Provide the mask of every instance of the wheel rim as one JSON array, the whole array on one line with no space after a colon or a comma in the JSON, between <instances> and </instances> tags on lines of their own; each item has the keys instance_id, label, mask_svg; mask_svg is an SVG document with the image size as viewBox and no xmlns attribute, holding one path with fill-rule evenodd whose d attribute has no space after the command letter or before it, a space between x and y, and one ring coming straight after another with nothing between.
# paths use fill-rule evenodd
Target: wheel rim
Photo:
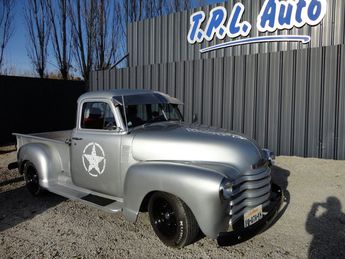
<instances>
[{"instance_id":1,"label":"wheel rim","mask_svg":"<svg viewBox=\"0 0 345 259\"><path fill-rule=\"evenodd\" d=\"M37 172L35 168L31 166L30 165L27 169L26 174L26 181L27 187L31 193L37 193L37 192L39 189L39 178Z\"/></svg>"},{"instance_id":2,"label":"wheel rim","mask_svg":"<svg viewBox=\"0 0 345 259\"><path fill-rule=\"evenodd\" d=\"M173 208L169 202L166 199L162 198L158 198L154 201L153 206L153 222L157 230L163 235L167 237L171 237L175 236L178 230L177 220L176 218L176 214Z\"/></svg>"}]
</instances>

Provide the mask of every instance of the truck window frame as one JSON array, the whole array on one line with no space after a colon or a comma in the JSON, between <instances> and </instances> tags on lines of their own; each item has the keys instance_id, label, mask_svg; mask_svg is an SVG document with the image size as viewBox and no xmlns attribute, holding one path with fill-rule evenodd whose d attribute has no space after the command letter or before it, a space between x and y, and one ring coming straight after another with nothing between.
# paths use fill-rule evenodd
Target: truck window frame
<instances>
[{"instance_id":1,"label":"truck window frame","mask_svg":"<svg viewBox=\"0 0 345 259\"><path fill-rule=\"evenodd\" d=\"M116 133L123 132L123 128L120 126L122 125L121 121L119 121L118 113L116 108L111 100L99 98L89 98L81 101L78 108L77 129L79 131L88 132L93 131L91 132L108 133ZM114 117L116 126L116 129L98 129L86 128L82 128L82 117L83 107L85 103L105 103L109 106L112 113Z\"/></svg>"}]
</instances>

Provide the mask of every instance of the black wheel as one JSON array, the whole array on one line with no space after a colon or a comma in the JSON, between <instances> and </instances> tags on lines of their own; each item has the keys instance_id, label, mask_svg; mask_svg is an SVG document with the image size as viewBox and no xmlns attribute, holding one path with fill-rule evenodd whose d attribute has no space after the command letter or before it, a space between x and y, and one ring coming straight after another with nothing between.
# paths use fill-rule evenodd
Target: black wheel
<instances>
[{"instance_id":1,"label":"black wheel","mask_svg":"<svg viewBox=\"0 0 345 259\"><path fill-rule=\"evenodd\" d=\"M181 248L193 242L199 232L199 227L192 212L184 202L178 198L170 194L161 192L158 192L153 194L149 201L148 208L149 215L151 224L156 234L164 244L168 245L168 246Z\"/></svg>"},{"instance_id":2,"label":"black wheel","mask_svg":"<svg viewBox=\"0 0 345 259\"><path fill-rule=\"evenodd\" d=\"M30 162L26 162L23 169L24 177L26 182L26 186L29 191L32 195L37 196L41 194L42 193L42 189L39 184L39 178L38 173L34 165Z\"/></svg>"}]
</instances>

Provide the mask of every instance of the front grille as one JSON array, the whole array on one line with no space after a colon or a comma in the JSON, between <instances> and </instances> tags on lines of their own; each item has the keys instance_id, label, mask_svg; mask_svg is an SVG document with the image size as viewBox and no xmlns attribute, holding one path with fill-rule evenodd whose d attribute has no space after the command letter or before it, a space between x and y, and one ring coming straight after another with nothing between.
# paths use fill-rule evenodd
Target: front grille
<instances>
[{"instance_id":1,"label":"front grille","mask_svg":"<svg viewBox=\"0 0 345 259\"><path fill-rule=\"evenodd\" d=\"M269 205L270 200L271 182L271 171L269 167L265 166L260 168L246 173L242 176L234 181L233 186L233 191L232 198L230 204L230 212L231 218L230 222L232 225L242 218L245 213L249 210L258 206L261 204L263 208Z\"/></svg>"}]
</instances>

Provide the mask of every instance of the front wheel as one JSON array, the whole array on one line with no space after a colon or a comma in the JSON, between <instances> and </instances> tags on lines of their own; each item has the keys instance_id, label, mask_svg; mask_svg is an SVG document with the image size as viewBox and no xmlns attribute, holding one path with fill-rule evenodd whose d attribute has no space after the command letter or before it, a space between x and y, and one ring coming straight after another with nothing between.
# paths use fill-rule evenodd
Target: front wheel
<instances>
[{"instance_id":1,"label":"front wheel","mask_svg":"<svg viewBox=\"0 0 345 259\"><path fill-rule=\"evenodd\" d=\"M30 162L26 162L23 169L24 177L26 182L26 186L30 193L34 196L39 196L43 191L40 185L39 184L39 178L37 170L34 165L34 164Z\"/></svg>"},{"instance_id":2,"label":"front wheel","mask_svg":"<svg viewBox=\"0 0 345 259\"><path fill-rule=\"evenodd\" d=\"M199 232L199 227L192 212L182 200L170 194L161 192L158 192L153 194L149 201L148 208L149 215L151 224L156 234L164 244L173 247L181 248L193 242Z\"/></svg>"}]
</instances>

